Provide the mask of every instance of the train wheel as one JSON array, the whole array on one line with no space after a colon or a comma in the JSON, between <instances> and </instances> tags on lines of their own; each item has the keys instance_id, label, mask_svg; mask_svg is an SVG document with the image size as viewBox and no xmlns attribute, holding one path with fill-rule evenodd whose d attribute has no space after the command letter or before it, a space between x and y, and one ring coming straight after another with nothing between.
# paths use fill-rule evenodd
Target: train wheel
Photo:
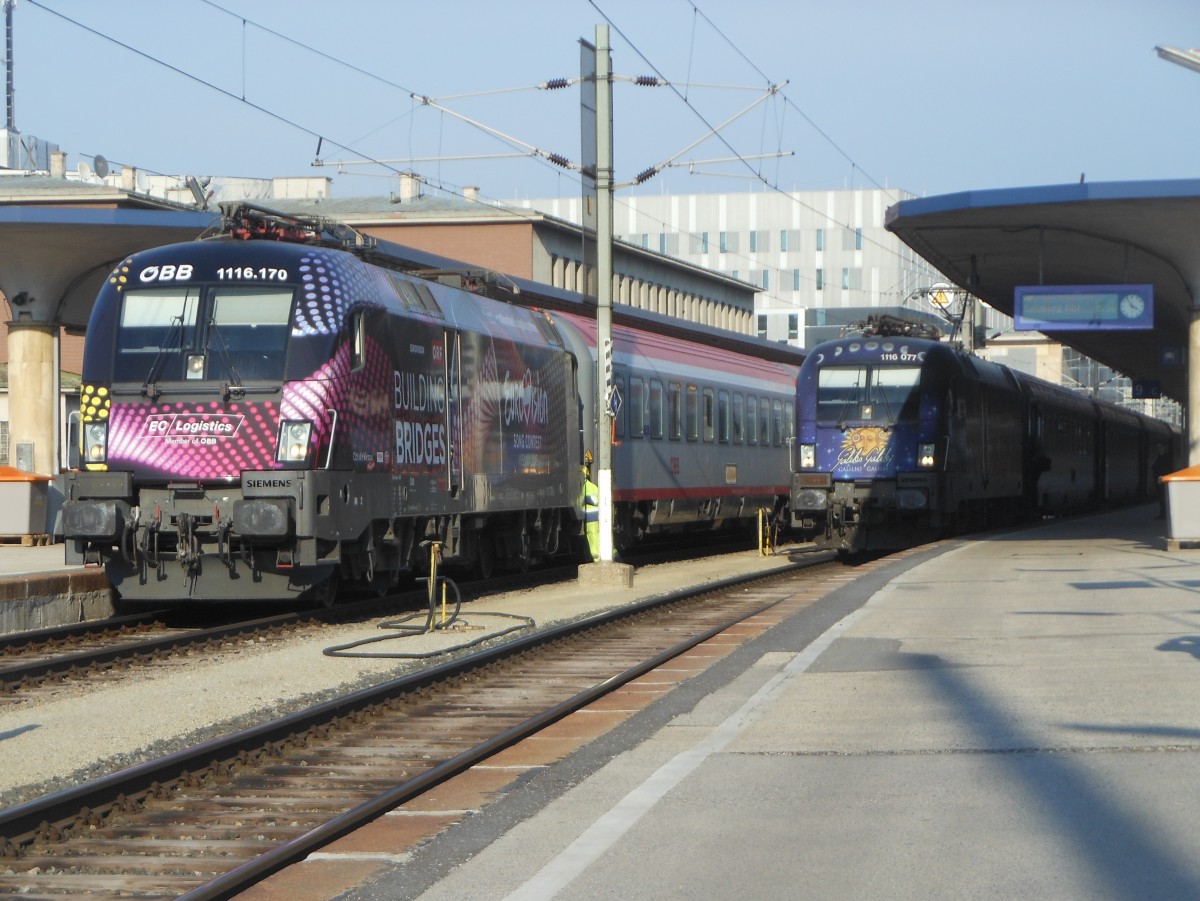
<instances>
[{"instance_id":1,"label":"train wheel","mask_svg":"<svg viewBox=\"0 0 1200 901\"><path fill-rule=\"evenodd\" d=\"M495 543L490 532L485 530L478 533L477 544L477 558L476 563L480 577L486 580L491 578L495 569Z\"/></svg>"},{"instance_id":2,"label":"train wheel","mask_svg":"<svg viewBox=\"0 0 1200 901\"><path fill-rule=\"evenodd\" d=\"M520 545L519 568L521 573L527 573L531 567L532 561L532 550L530 537L528 530L523 530L520 536Z\"/></svg>"},{"instance_id":3,"label":"train wheel","mask_svg":"<svg viewBox=\"0 0 1200 901\"><path fill-rule=\"evenodd\" d=\"M326 581L319 586L315 595L316 603L321 607L327 609L334 607L337 602L338 591L340 584L340 574L335 570Z\"/></svg>"}]
</instances>

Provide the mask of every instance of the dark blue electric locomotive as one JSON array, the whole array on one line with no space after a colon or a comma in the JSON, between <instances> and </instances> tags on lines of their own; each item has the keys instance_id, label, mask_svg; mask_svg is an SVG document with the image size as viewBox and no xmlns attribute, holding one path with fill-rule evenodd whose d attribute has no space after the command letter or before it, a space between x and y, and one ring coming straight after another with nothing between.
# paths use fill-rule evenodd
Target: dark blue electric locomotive
<instances>
[{"instance_id":1,"label":"dark blue electric locomotive","mask_svg":"<svg viewBox=\"0 0 1200 901\"><path fill-rule=\"evenodd\" d=\"M1061 513L1095 506L1148 500L1153 496L1152 462L1163 445L1177 440L1171 428L1164 423L1067 390L963 352L950 344L910 337L861 336L828 342L813 349L800 369L791 497L792 525L803 538L846 551L903 547L941 536L1012 522L1031 515Z\"/></svg>"}]
</instances>

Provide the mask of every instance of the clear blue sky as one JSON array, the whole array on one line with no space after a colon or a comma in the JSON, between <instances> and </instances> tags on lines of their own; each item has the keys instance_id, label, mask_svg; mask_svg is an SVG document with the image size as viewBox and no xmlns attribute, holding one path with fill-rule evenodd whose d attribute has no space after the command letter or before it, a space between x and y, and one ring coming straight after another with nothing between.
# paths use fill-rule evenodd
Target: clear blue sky
<instances>
[{"instance_id":1,"label":"clear blue sky","mask_svg":"<svg viewBox=\"0 0 1200 901\"><path fill-rule=\"evenodd\" d=\"M15 126L66 149L71 167L96 155L159 173L209 175L335 175L335 196L382 195L395 190L395 170L410 168L452 191L476 184L491 199L576 194L575 175L534 157L347 166L356 178L312 166L320 134L324 161L522 153L525 145L579 161L578 87L549 92L532 89L546 79L578 75L580 37L594 42L597 24L608 22L616 75L662 75L675 87L642 88L618 81L614 97L617 183L678 156L677 162L784 152L791 156L671 167L630 192L690 193L778 188L785 190L883 186L928 195L1001 187L1100 181L1200 178L1200 75L1157 58L1155 44L1200 48L1200 2L1192 0L1008 0L1002 2L862 0L852 3L767 0L742 5L710 0L483 0L18 0L15 15ZM684 150L762 95L768 83L788 85L714 138ZM518 140L515 147L409 96L415 92Z\"/></svg>"}]
</instances>

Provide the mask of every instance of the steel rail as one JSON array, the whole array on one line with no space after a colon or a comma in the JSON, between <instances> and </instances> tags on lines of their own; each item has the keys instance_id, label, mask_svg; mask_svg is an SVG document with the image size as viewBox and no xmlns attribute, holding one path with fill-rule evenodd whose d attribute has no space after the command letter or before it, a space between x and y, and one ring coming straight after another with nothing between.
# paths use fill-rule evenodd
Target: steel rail
<instances>
[{"instance_id":1,"label":"steel rail","mask_svg":"<svg viewBox=\"0 0 1200 901\"><path fill-rule=\"evenodd\" d=\"M205 770L212 764L282 741L340 716L407 694L573 635L664 606L826 562L827 555L817 556L765 574L737 576L650 597L635 604L553 627L326 702L267 723L240 730L15 807L0 813L0 836L19 846L44 829L70 829L82 816L104 816L124 799L137 797L180 778L181 774ZM774 606L773 601L757 605L728 622L711 628L571 698L453 758L374 799L341 814L308 832L249 862L183 896L187 898L223 897L235 881L244 888L247 879L260 879L398 803L572 711L728 628L730 624Z\"/></svg>"}]
</instances>

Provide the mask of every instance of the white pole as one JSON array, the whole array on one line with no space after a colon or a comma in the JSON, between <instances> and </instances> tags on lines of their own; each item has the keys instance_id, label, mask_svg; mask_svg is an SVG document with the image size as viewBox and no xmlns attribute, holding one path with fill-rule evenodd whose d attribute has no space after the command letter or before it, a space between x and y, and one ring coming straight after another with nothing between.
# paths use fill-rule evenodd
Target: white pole
<instances>
[{"instance_id":1,"label":"white pole","mask_svg":"<svg viewBox=\"0 0 1200 901\"><path fill-rule=\"evenodd\" d=\"M596 29L597 183L597 266L598 270L597 303L597 360L598 366L596 410L596 458L599 517L599 543L600 563L610 563L614 560L612 484L612 416L611 412L612 370L612 283L613 279L612 240L613 231L612 108L611 55L608 25L598 24Z\"/></svg>"}]
</instances>

